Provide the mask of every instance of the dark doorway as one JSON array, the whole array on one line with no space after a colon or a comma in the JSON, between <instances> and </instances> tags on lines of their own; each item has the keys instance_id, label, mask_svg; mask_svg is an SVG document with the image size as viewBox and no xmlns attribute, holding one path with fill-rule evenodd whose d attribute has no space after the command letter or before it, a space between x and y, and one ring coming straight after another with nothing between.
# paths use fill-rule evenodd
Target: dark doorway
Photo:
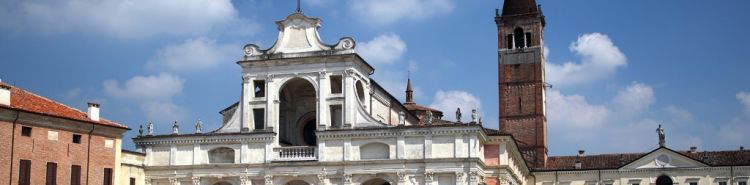
<instances>
[{"instance_id":1,"label":"dark doorway","mask_svg":"<svg viewBox=\"0 0 750 185\"><path fill-rule=\"evenodd\" d=\"M316 129L316 120L314 119L310 119L312 120L308 120L304 125L303 132L303 138L305 143L310 146L316 146L317 144L317 138L315 133Z\"/></svg>"},{"instance_id":2,"label":"dark doorway","mask_svg":"<svg viewBox=\"0 0 750 185\"><path fill-rule=\"evenodd\" d=\"M673 185L673 181L672 180L669 176L663 175L659 177L658 177L656 181L656 185Z\"/></svg>"}]
</instances>

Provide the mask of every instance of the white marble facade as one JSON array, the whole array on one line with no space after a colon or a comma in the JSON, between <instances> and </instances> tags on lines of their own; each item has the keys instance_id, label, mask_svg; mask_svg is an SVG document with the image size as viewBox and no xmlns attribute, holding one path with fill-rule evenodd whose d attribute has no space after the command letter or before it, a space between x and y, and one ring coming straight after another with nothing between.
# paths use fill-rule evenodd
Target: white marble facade
<instances>
[{"instance_id":1,"label":"white marble facade","mask_svg":"<svg viewBox=\"0 0 750 185\"><path fill-rule=\"evenodd\" d=\"M491 136L480 125L417 126L418 120L404 108L402 104L369 77L375 70L355 53L355 40L346 36L334 45L322 44L318 34L321 20L296 13L277 23L279 27L279 39L269 50L263 50L254 44L245 45L243 58L238 63L242 68L242 95L238 103L221 111L224 121L220 129L205 133L138 136L134 140L139 150L145 153L146 184L157 185L247 185L251 184L282 185L327 184L344 185L364 184L373 185L390 184L475 185L483 183L485 177L502 177L518 184L524 184L528 171L522 172L517 164L490 168L485 165L484 144L491 143L511 147L515 146L509 136ZM520 154L504 154L506 164L520 159Z\"/></svg>"}]
</instances>

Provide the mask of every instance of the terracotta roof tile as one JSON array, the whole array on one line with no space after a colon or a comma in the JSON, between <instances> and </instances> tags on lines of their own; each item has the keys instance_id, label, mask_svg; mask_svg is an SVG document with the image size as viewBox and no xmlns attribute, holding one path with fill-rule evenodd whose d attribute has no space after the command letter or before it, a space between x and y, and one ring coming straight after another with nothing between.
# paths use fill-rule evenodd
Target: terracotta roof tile
<instances>
[{"instance_id":1,"label":"terracotta roof tile","mask_svg":"<svg viewBox=\"0 0 750 185\"><path fill-rule=\"evenodd\" d=\"M535 171L550 171L573 170L584 170L607 169L616 169L628 164L648 154L649 153L622 153L618 154L589 155L581 157L575 156L550 156L547 161L546 166L533 169ZM704 163L711 166L746 166L750 165L750 150L734 150L732 151L712 151L696 152L692 153L688 151L675 151L681 154L693 159ZM581 160L581 168L577 169L575 167L575 163Z\"/></svg>"},{"instance_id":2,"label":"terracotta roof tile","mask_svg":"<svg viewBox=\"0 0 750 185\"><path fill-rule=\"evenodd\" d=\"M415 110L430 111L434 112L438 112L442 114L442 111L441 111L431 108L414 103L406 103L403 105L407 108L406 109L410 111Z\"/></svg>"},{"instance_id":3,"label":"terracotta roof tile","mask_svg":"<svg viewBox=\"0 0 750 185\"><path fill-rule=\"evenodd\" d=\"M100 121L96 121L89 119L86 113L58 102L49 99L19 88L10 85L6 83L0 82L0 86L5 86L11 88L11 101L10 108L36 113L52 116L88 122L103 125L127 129L127 127L121 124L105 119L100 119Z\"/></svg>"}]
</instances>

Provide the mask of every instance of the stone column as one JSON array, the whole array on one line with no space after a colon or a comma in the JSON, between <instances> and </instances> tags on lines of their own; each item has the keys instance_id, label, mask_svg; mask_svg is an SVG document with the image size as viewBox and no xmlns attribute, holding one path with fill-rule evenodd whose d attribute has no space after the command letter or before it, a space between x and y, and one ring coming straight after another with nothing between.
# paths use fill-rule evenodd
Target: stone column
<instances>
[{"instance_id":1,"label":"stone column","mask_svg":"<svg viewBox=\"0 0 750 185\"><path fill-rule=\"evenodd\" d=\"M202 184L199 182L201 182L200 177L192 177L191 180L193 185L198 185Z\"/></svg>"},{"instance_id":2,"label":"stone column","mask_svg":"<svg viewBox=\"0 0 750 185\"><path fill-rule=\"evenodd\" d=\"M456 183L454 184L459 185L467 185L465 178L465 173L463 172L455 172L455 177Z\"/></svg>"},{"instance_id":3,"label":"stone column","mask_svg":"<svg viewBox=\"0 0 750 185\"><path fill-rule=\"evenodd\" d=\"M171 185L180 185L181 183L179 179L180 178L169 178L170 184Z\"/></svg>"},{"instance_id":4,"label":"stone column","mask_svg":"<svg viewBox=\"0 0 750 185\"><path fill-rule=\"evenodd\" d=\"M264 119L265 119L264 127L269 128L269 127L273 127L273 131L279 133L277 124L278 122L278 117L275 116L275 112L277 108L275 101L276 97L278 93L273 83L274 79L273 80L274 76L269 74L266 79L266 102L265 115Z\"/></svg>"},{"instance_id":5,"label":"stone column","mask_svg":"<svg viewBox=\"0 0 750 185\"><path fill-rule=\"evenodd\" d=\"M343 177L343 185L353 185L353 179L352 174L344 174Z\"/></svg>"},{"instance_id":6,"label":"stone column","mask_svg":"<svg viewBox=\"0 0 750 185\"><path fill-rule=\"evenodd\" d=\"M397 185L408 185L409 183L407 174L404 172L397 172L396 174L398 179L397 180Z\"/></svg>"},{"instance_id":7,"label":"stone column","mask_svg":"<svg viewBox=\"0 0 750 185\"><path fill-rule=\"evenodd\" d=\"M324 130L329 127L330 127L329 114L327 98L330 91L328 76L327 72L321 71L318 75L318 107L317 116L318 126L318 130Z\"/></svg>"},{"instance_id":8,"label":"stone column","mask_svg":"<svg viewBox=\"0 0 750 185\"><path fill-rule=\"evenodd\" d=\"M264 178L265 185L271 185L275 184L273 182L273 176L271 175L265 175Z\"/></svg>"},{"instance_id":9,"label":"stone column","mask_svg":"<svg viewBox=\"0 0 750 185\"><path fill-rule=\"evenodd\" d=\"M471 185L478 185L480 176L478 176L480 175L476 172L473 171L469 173L469 178L468 176L469 181L468 184Z\"/></svg>"},{"instance_id":10,"label":"stone column","mask_svg":"<svg viewBox=\"0 0 750 185\"><path fill-rule=\"evenodd\" d=\"M243 185L252 185L252 179L251 177L246 175L242 175L241 177L240 175L240 184Z\"/></svg>"},{"instance_id":11,"label":"stone column","mask_svg":"<svg viewBox=\"0 0 750 185\"><path fill-rule=\"evenodd\" d=\"M355 116L357 108L356 105L355 80L354 76L356 72L351 69L345 70L344 78L344 82L343 86L345 99L344 106L344 126L345 128L353 126L355 121Z\"/></svg>"},{"instance_id":12,"label":"stone column","mask_svg":"<svg viewBox=\"0 0 750 185\"><path fill-rule=\"evenodd\" d=\"M239 105L240 113L241 113L240 118L241 121L240 128L241 131L251 131L255 127L251 124L252 116L252 110L249 105L250 100L254 97L254 88L252 83L254 79L248 74L244 74L242 77L242 93Z\"/></svg>"},{"instance_id":13,"label":"stone column","mask_svg":"<svg viewBox=\"0 0 750 185\"><path fill-rule=\"evenodd\" d=\"M435 180L435 174L432 172L425 172L424 179L425 185L438 185L438 182L436 178Z\"/></svg>"}]
</instances>

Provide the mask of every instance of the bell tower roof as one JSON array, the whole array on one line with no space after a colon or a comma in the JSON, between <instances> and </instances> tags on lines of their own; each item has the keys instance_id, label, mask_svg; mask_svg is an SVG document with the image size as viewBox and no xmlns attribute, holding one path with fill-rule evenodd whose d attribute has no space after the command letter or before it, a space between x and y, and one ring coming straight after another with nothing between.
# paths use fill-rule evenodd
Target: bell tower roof
<instances>
[{"instance_id":1,"label":"bell tower roof","mask_svg":"<svg viewBox=\"0 0 750 185\"><path fill-rule=\"evenodd\" d=\"M539 8L535 0L505 0L503 5L502 16L522 15L525 14L535 14L540 13Z\"/></svg>"}]
</instances>

